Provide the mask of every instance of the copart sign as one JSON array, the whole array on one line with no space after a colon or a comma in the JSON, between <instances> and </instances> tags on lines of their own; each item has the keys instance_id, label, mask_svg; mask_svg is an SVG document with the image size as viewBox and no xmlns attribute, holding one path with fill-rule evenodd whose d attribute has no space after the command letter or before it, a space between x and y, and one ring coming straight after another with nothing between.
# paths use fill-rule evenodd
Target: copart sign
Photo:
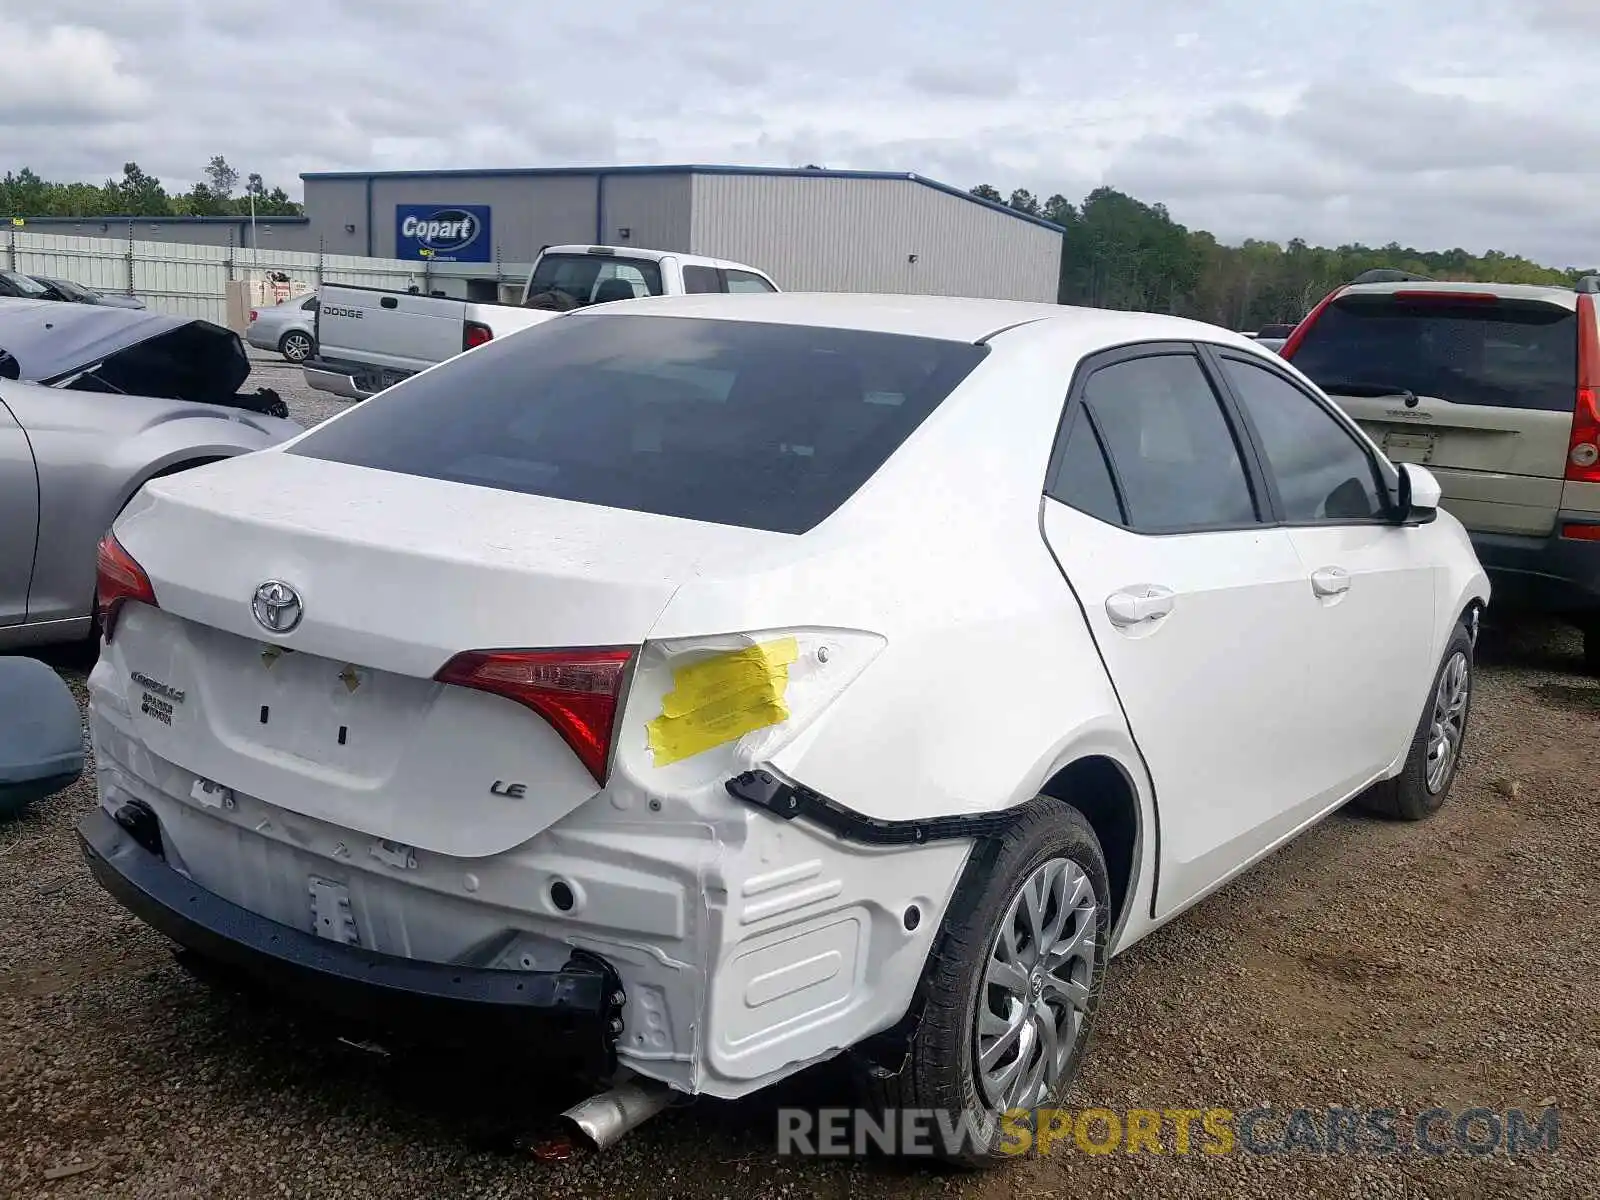
<instances>
[{"instance_id":1,"label":"copart sign","mask_svg":"<svg viewBox=\"0 0 1600 1200\"><path fill-rule=\"evenodd\" d=\"M426 259L455 262L490 262L492 257L491 210L489 206L475 205L438 206L428 205L396 205L396 258L409 260Z\"/></svg>"}]
</instances>

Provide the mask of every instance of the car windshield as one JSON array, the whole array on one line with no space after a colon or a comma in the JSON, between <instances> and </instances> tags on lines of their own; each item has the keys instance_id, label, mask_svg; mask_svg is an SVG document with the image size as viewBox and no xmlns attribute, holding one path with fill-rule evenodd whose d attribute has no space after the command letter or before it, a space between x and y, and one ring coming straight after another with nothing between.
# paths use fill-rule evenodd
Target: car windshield
<instances>
[{"instance_id":1,"label":"car windshield","mask_svg":"<svg viewBox=\"0 0 1600 1200\"><path fill-rule=\"evenodd\" d=\"M89 301L94 299L94 294L87 289L68 280L54 279L42 279L41 282L53 287L60 292L70 298L77 301Z\"/></svg>"},{"instance_id":2,"label":"car windshield","mask_svg":"<svg viewBox=\"0 0 1600 1200\"><path fill-rule=\"evenodd\" d=\"M1568 412L1573 407L1577 378L1577 319L1572 309L1549 303L1431 297L1411 301L1388 293L1348 296L1327 307L1310 326L1293 359L1295 366L1331 393L1370 394L1374 386L1383 394L1407 391L1459 403Z\"/></svg>"},{"instance_id":3,"label":"car windshield","mask_svg":"<svg viewBox=\"0 0 1600 1200\"><path fill-rule=\"evenodd\" d=\"M611 507L779 532L802 533L824 519L863 485L988 352L985 346L891 334L760 323L621 315L564 317L547 322L406 381L298 443L292 453L359 466Z\"/></svg>"},{"instance_id":4,"label":"car windshield","mask_svg":"<svg viewBox=\"0 0 1600 1200\"><path fill-rule=\"evenodd\" d=\"M528 287L527 300L531 303L555 292L571 306L583 306L598 302L662 295L660 264L653 260L612 255L568 254L546 254L538 260Z\"/></svg>"}]
</instances>

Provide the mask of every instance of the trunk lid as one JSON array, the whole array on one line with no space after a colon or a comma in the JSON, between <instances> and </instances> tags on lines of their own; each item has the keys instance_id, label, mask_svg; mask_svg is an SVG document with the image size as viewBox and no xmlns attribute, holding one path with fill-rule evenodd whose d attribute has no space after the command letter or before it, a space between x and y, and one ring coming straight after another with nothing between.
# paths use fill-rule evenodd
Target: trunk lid
<instances>
[{"instance_id":1,"label":"trunk lid","mask_svg":"<svg viewBox=\"0 0 1600 1200\"><path fill-rule=\"evenodd\" d=\"M1472 530L1537 535L1551 532L1559 508L1577 390L1578 350L1576 296L1552 289L1474 291L1468 286L1418 284L1406 289L1349 290L1321 309L1293 350L1291 360L1353 416L1393 460L1425 464L1440 480L1449 508Z\"/></svg>"},{"instance_id":2,"label":"trunk lid","mask_svg":"<svg viewBox=\"0 0 1600 1200\"><path fill-rule=\"evenodd\" d=\"M527 840L596 793L598 786L550 725L511 700L432 680L439 668L463 649L638 646L683 580L701 574L731 574L795 540L781 535L586 505L270 452L152 482L117 523L116 535L150 578L161 609L130 605L107 652L129 699L129 721L151 751L197 775L302 815L419 849L467 857L496 854ZM251 611L256 588L274 579L292 586L302 604L300 622L287 633L271 634Z\"/></svg>"}]
</instances>

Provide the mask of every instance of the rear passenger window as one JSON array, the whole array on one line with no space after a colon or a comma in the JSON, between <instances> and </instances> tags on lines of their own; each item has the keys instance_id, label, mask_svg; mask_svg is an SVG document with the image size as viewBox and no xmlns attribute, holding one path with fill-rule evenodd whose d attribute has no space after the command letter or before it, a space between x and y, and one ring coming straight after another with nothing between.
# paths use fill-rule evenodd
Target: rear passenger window
<instances>
[{"instance_id":1,"label":"rear passenger window","mask_svg":"<svg viewBox=\"0 0 1600 1200\"><path fill-rule=\"evenodd\" d=\"M689 294L698 294L717 293L721 290L716 269L700 266L685 266L683 270L685 292Z\"/></svg>"},{"instance_id":2,"label":"rear passenger window","mask_svg":"<svg viewBox=\"0 0 1600 1200\"><path fill-rule=\"evenodd\" d=\"M1095 370L1084 389L1084 402L1093 417L1114 470L1131 528L1145 532L1173 532L1253 524L1259 519L1250 486L1231 428L1195 355L1167 354L1123 360Z\"/></svg>"},{"instance_id":3,"label":"rear passenger window","mask_svg":"<svg viewBox=\"0 0 1600 1200\"><path fill-rule=\"evenodd\" d=\"M1064 441L1056 476L1049 491L1053 498L1082 512L1113 524L1124 524L1125 520L1105 455L1086 408L1078 407Z\"/></svg>"},{"instance_id":4,"label":"rear passenger window","mask_svg":"<svg viewBox=\"0 0 1600 1200\"><path fill-rule=\"evenodd\" d=\"M750 272L732 269L728 269L725 273L727 282L727 290L731 293L769 293L775 290L765 279Z\"/></svg>"},{"instance_id":5,"label":"rear passenger window","mask_svg":"<svg viewBox=\"0 0 1600 1200\"><path fill-rule=\"evenodd\" d=\"M1223 371L1254 427L1274 477L1286 521L1298 523L1334 523L1378 519L1385 509L1378 490L1373 462L1349 431L1307 394L1267 368L1229 357L1223 359Z\"/></svg>"}]
</instances>

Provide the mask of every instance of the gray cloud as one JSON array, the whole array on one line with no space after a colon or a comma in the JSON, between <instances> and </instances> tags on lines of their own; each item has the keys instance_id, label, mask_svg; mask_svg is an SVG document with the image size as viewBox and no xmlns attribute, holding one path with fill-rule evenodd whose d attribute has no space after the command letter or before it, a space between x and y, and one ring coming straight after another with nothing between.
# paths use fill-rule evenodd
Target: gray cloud
<instances>
[{"instance_id":1,"label":"gray cloud","mask_svg":"<svg viewBox=\"0 0 1600 1200\"><path fill-rule=\"evenodd\" d=\"M1495 247L1560 263L1600 259L1600 216L1586 200L1600 184L1600 133L1561 114L1427 93L1394 82L1377 81L1316 84L1283 114L1236 106L1196 117L1181 133L1146 137L1125 148L1109 169L1113 181L1140 196L1163 196L1176 216L1232 239L1286 228L1315 241Z\"/></svg>"},{"instance_id":2,"label":"gray cloud","mask_svg":"<svg viewBox=\"0 0 1600 1200\"><path fill-rule=\"evenodd\" d=\"M1576 32L1600 37L1600 7L1588 0L1511 0L1513 11L1531 17L1535 25L1565 33Z\"/></svg>"},{"instance_id":3,"label":"gray cloud","mask_svg":"<svg viewBox=\"0 0 1600 1200\"><path fill-rule=\"evenodd\" d=\"M975 97L1006 97L1018 92L1020 83L1016 69L1009 64L953 63L927 64L910 69L906 74L906 81L914 90L938 96Z\"/></svg>"},{"instance_id":4,"label":"gray cloud","mask_svg":"<svg viewBox=\"0 0 1600 1200\"><path fill-rule=\"evenodd\" d=\"M718 161L916 171L963 187L982 182L1077 198L1104 181L1168 206L1177 219L1222 235L1496 247L1561 262L1600 258L1600 223L1590 215L1600 166L1600 129L1587 118L1584 87L1600 31L1600 0L1460 0L1448 6L1366 0L1263 6L1256 0L1134 0L1084 8L1067 27L1043 21L1031 0L921 0L913 23L900 0L607 0L604 8L482 0L328 0L304 20L281 19L252 0L58 0L26 7L0 0L0 44L24 47L0 74L0 170L29 165L48 177L102 180L131 158L176 188L194 181L213 153L297 192L302 170L547 165L620 161Z\"/></svg>"}]
</instances>

